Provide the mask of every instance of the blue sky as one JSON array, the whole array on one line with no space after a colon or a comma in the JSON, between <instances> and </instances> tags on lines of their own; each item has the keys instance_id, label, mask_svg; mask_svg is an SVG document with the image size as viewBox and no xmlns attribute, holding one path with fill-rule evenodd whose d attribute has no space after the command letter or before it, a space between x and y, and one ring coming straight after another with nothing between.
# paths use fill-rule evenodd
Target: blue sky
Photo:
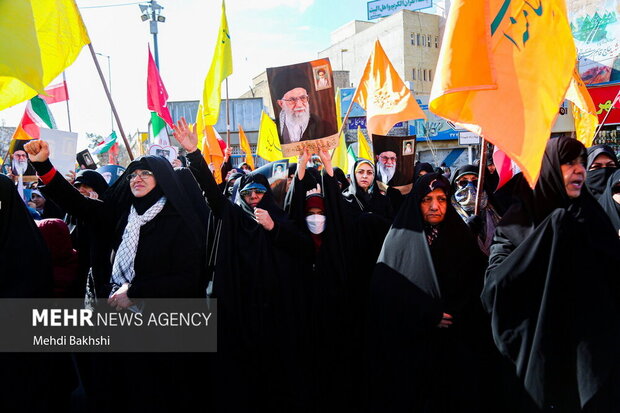
<instances>
[{"instance_id":1,"label":"blue sky","mask_svg":"<svg viewBox=\"0 0 620 413\"><path fill-rule=\"evenodd\" d=\"M232 40L234 72L229 81L231 97L235 97L248 90L252 79L267 67L291 64L314 59L319 51L330 46L330 32L353 19L366 20L366 2L358 0L227 0L226 6ZM96 52L111 56L112 93L124 128L127 133L146 130L149 114L146 105L146 81L147 45L152 42L148 24L140 20L140 10L137 4L115 7L97 7L128 3L132 0L77 0ZM202 92L202 84L210 63L220 16L220 0L159 0L167 21L159 26L159 42L160 70L171 100L197 100ZM71 122L74 130L82 136L87 132L105 135L110 134L110 110L88 49L84 48L77 60L66 72L70 97ZM22 116L25 102L0 112L0 125L16 126ZM68 130L66 107L64 103L50 105L60 129ZM108 73L108 59L103 57L98 60L107 79Z\"/></svg>"}]
</instances>

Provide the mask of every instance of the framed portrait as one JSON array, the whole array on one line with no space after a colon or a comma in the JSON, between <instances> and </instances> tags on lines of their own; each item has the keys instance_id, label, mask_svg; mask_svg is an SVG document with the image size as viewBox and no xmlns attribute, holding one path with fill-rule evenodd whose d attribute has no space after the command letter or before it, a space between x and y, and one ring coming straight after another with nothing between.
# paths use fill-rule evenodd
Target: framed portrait
<instances>
[{"instance_id":1,"label":"framed portrait","mask_svg":"<svg viewBox=\"0 0 620 413\"><path fill-rule=\"evenodd\" d=\"M415 155L415 139L406 139L408 140L403 140L402 145L402 156L406 156Z\"/></svg>"},{"instance_id":2,"label":"framed portrait","mask_svg":"<svg viewBox=\"0 0 620 413\"><path fill-rule=\"evenodd\" d=\"M320 59L314 61L274 68L270 68L266 70L279 138L283 155L287 157L298 155L303 152L304 147L308 147L313 152L318 152L318 148L329 149L335 148L338 143L335 100L334 99L332 70L328 59ZM326 87L318 88L320 76L328 80L320 82Z\"/></svg>"},{"instance_id":3,"label":"framed portrait","mask_svg":"<svg viewBox=\"0 0 620 413\"><path fill-rule=\"evenodd\" d=\"M76 156L76 159L81 169L91 169L93 170L97 168L96 164L93 159L88 149L85 149L85 150L78 152Z\"/></svg>"},{"instance_id":4,"label":"framed portrait","mask_svg":"<svg viewBox=\"0 0 620 413\"><path fill-rule=\"evenodd\" d=\"M389 186L397 187L407 185L412 182L415 158L415 136L391 136L377 135L373 134L372 138L373 148L373 152L375 156L377 180Z\"/></svg>"},{"instance_id":5,"label":"framed portrait","mask_svg":"<svg viewBox=\"0 0 620 413\"><path fill-rule=\"evenodd\" d=\"M315 90L321 90L328 89L332 88L333 81L331 71L328 65L322 65L320 66L313 66L313 70L315 86Z\"/></svg>"}]
</instances>

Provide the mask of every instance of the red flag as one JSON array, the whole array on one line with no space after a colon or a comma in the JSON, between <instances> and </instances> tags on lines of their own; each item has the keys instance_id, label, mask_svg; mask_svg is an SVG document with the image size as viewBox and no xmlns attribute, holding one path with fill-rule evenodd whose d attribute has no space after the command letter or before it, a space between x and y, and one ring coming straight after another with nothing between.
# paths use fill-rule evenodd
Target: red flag
<instances>
[{"instance_id":1,"label":"red flag","mask_svg":"<svg viewBox=\"0 0 620 413\"><path fill-rule=\"evenodd\" d=\"M45 89L45 93L49 96L42 95L44 94L39 95L47 104L51 104L65 101L69 99L67 87L65 80L64 82L52 85Z\"/></svg>"},{"instance_id":2,"label":"red flag","mask_svg":"<svg viewBox=\"0 0 620 413\"><path fill-rule=\"evenodd\" d=\"M147 85L147 105L149 110L153 111L171 127L173 127L173 122L168 108L166 107L168 95L153 58L149 46Z\"/></svg>"},{"instance_id":3,"label":"red flag","mask_svg":"<svg viewBox=\"0 0 620 413\"><path fill-rule=\"evenodd\" d=\"M497 190L500 188L512 178L514 174L514 165L512 160L502 151L495 145L493 156L493 162L496 166L496 170L499 176L499 182L496 189Z\"/></svg>"}]
</instances>

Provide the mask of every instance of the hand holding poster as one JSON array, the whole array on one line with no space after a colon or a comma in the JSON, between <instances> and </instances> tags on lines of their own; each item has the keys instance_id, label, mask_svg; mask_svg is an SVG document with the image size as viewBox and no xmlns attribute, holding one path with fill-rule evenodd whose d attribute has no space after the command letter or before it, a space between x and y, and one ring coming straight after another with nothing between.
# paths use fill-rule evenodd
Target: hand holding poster
<instances>
[{"instance_id":1,"label":"hand holding poster","mask_svg":"<svg viewBox=\"0 0 620 413\"><path fill-rule=\"evenodd\" d=\"M336 147L338 143L332 70L328 59L321 59L313 61L287 66L267 69L267 74L282 152L285 157L301 154L304 147L309 147L311 152L318 152L318 147L325 149L331 149Z\"/></svg>"}]
</instances>

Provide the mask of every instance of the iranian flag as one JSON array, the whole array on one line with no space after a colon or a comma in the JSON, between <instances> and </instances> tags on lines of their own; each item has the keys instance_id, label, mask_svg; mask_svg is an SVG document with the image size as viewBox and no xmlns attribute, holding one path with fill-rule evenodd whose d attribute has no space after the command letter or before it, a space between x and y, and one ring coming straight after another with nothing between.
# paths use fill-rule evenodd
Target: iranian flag
<instances>
[{"instance_id":1,"label":"iranian flag","mask_svg":"<svg viewBox=\"0 0 620 413\"><path fill-rule=\"evenodd\" d=\"M108 152L111 148L116 142L117 140L117 136L115 132L113 130L113 132L95 147L92 152L94 154L100 154Z\"/></svg>"},{"instance_id":2,"label":"iranian flag","mask_svg":"<svg viewBox=\"0 0 620 413\"><path fill-rule=\"evenodd\" d=\"M44 100L37 96L28 101L24 114L20 123L16 129L12 139L15 140L25 140L38 139L40 136L40 127L55 129L56 125L48 106Z\"/></svg>"},{"instance_id":3,"label":"iranian flag","mask_svg":"<svg viewBox=\"0 0 620 413\"><path fill-rule=\"evenodd\" d=\"M163 146L170 146L170 143L166 127L166 124L163 119L158 116L156 112L151 112L151 129L152 143L157 144Z\"/></svg>"}]
</instances>

